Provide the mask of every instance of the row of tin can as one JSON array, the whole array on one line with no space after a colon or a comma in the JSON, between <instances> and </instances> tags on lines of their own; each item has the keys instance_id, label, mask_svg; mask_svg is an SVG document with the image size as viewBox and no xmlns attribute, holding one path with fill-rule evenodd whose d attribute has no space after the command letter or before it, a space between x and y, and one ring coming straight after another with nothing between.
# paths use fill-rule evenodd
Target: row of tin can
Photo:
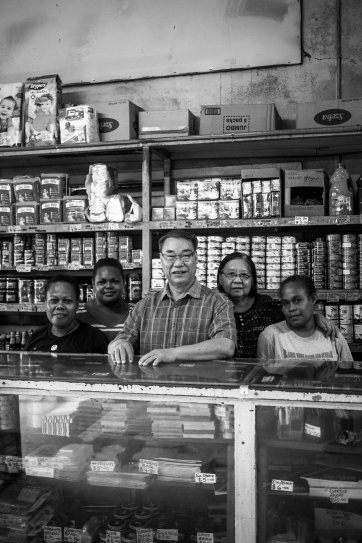
<instances>
[{"instance_id":1,"label":"row of tin can","mask_svg":"<svg viewBox=\"0 0 362 543\"><path fill-rule=\"evenodd\" d=\"M315 309L323 314L333 323L338 327L348 343L358 342L362 342L362 303L352 303L341 302L339 303L319 301Z\"/></svg>"},{"instance_id":2,"label":"row of tin can","mask_svg":"<svg viewBox=\"0 0 362 543\"><path fill-rule=\"evenodd\" d=\"M20 303L41 304L45 302L45 290L46 278L36 279L26 279L14 277L8 277L6 278L0 278L0 303ZM85 283L79 285L80 289L80 302L82 303L90 300L93 296L93 287L89 284Z\"/></svg>"}]
</instances>

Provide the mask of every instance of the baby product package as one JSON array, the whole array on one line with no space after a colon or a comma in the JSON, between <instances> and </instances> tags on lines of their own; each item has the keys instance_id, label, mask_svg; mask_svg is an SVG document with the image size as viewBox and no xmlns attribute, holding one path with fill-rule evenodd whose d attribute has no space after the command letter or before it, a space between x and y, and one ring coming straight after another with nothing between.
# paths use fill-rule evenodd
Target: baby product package
<instances>
[{"instance_id":1,"label":"baby product package","mask_svg":"<svg viewBox=\"0 0 362 543\"><path fill-rule=\"evenodd\" d=\"M58 75L52 75L26 79L24 93L24 106L23 110L25 139L25 146L43 146L56 144L60 142L59 135L58 116L59 108L61 101L61 82Z\"/></svg>"},{"instance_id":2,"label":"baby product package","mask_svg":"<svg viewBox=\"0 0 362 543\"><path fill-rule=\"evenodd\" d=\"M60 109L59 113L60 135L61 143L90 143L99 141L99 137L98 116L96 110L92 107L88 105L78 105L61 109Z\"/></svg>"},{"instance_id":3,"label":"baby product package","mask_svg":"<svg viewBox=\"0 0 362 543\"><path fill-rule=\"evenodd\" d=\"M1 84L0 82L0 146L20 146L22 142L22 117L23 95L23 83L15 83Z\"/></svg>"}]
</instances>

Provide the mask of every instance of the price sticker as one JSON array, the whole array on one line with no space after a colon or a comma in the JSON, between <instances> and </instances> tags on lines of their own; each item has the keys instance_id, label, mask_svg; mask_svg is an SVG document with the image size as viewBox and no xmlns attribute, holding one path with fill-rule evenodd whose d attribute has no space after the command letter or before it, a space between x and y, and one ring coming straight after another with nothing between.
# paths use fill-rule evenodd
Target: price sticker
<instances>
[{"instance_id":1,"label":"price sticker","mask_svg":"<svg viewBox=\"0 0 362 543\"><path fill-rule=\"evenodd\" d=\"M303 216L295 216L294 224L295 223L297 225L304 225L308 224L309 220L309 217Z\"/></svg>"},{"instance_id":2,"label":"price sticker","mask_svg":"<svg viewBox=\"0 0 362 543\"><path fill-rule=\"evenodd\" d=\"M335 294L328 294L327 297L327 302L339 302L339 296Z\"/></svg>"},{"instance_id":3,"label":"price sticker","mask_svg":"<svg viewBox=\"0 0 362 543\"><path fill-rule=\"evenodd\" d=\"M153 474L158 474L159 469L159 465L157 461L155 461L144 459L139 459L139 472Z\"/></svg>"},{"instance_id":4,"label":"price sticker","mask_svg":"<svg viewBox=\"0 0 362 543\"><path fill-rule=\"evenodd\" d=\"M213 533L201 532L197 532L197 543L214 543L214 535Z\"/></svg>"},{"instance_id":5,"label":"price sticker","mask_svg":"<svg viewBox=\"0 0 362 543\"><path fill-rule=\"evenodd\" d=\"M108 223L106 224L104 229L107 230L119 230L123 228L123 223L118 223L118 222L116 223Z\"/></svg>"},{"instance_id":6,"label":"price sticker","mask_svg":"<svg viewBox=\"0 0 362 543\"><path fill-rule=\"evenodd\" d=\"M16 266L16 271L19 273L30 273L32 268L31 269L31 265L30 265L21 264Z\"/></svg>"},{"instance_id":7,"label":"price sticker","mask_svg":"<svg viewBox=\"0 0 362 543\"><path fill-rule=\"evenodd\" d=\"M271 490L277 491L288 492L293 492L293 481L274 479L272 479L271 486Z\"/></svg>"},{"instance_id":8,"label":"price sticker","mask_svg":"<svg viewBox=\"0 0 362 543\"><path fill-rule=\"evenodd\" d=\"M216 482L216 474L210 473L204 473L199 472L195 473L195 481L196 483L209 484L215 484Z\"/></svg>"},{"instance_id":9,"label":"price sticker","mask_svg":"<svg viewBox=\"0 0 362 543\"><path fill-rule=\"evenodd\" d=\"M178 541L178 529L157 529L156 534L156 540L163 541Z\"/></svg>"},{"instance_id":10,"label":"price sticker","mask_svg":"<svg viewBox=\"0 0 362 543\"><path fill-rule=\"evenodd\" d=\"M171 221L160 221L159 226L162 229L171 229L175 228L175 224Z\"/></svg>"},{"instance_id":11,"label":"price sticker","mask_svg":"<svg viewBox=\"0 0 362 543\"><path fill-rule=\"evenodd\" d=\"M24 462L22 458L16 456L12 456L8 455L10 456L5 456L5 463L7 467L9 473L18 473L18 472L23 470L24 468Z\"/></svg>"},{"instance_id":12,"label":"price sticker","mask_svg":"<svg viewBox=\"0 0 362 543\"><path fill-rule=\"evenodd\" d=\"M78 231L82 231L83 229L83 225L81 224L69 224L69 231L71 232Z\"/></svg>"},{"instance_id":13,"label":"price sticker","mask_svg":"<svg viewBox=\"0 0 362 543\"><path fill-rule=\"evenodd\" d=\"M358 301L359 297L359 296L358 292L353 291L349 291L348 293L347 291L345 297L346 301Z\"/></svg>"},{"instance_id":14,"label":"price sticker","mask_svg":"<svg viewBox=\"0 0 362 543\"><path fill-rule=\"evenodd\" d=\"M321 436L321 428L317 426L309 424L310 423L305 423L304 426L304 430L305 434L310 436L320 438Z\"/></svg>"},{"instance_id":15,"label":"price sticker","mask_svg":"<svg viewBox=\"0 0 362 543\"><path fill-rule=\"evenodd\" d=\"M91 461L90 468L91 466L91 471L104 472L113 472L115 468L115 462L113 461Z\"/></svg>"},{"instance_id":16,"label":"price sticker","mask_svg":"<svg viewBox=\"0 0 362 543\"><path fill-rule=\"evenodd\" d=\"M136 528L136 539L137 543L153 543L153 532L152 528Z\"/></svg>"},{"instance_id":17,"label":"price sticker","mask_svg":"<svg viewBox=\"0 0 362 543\"><path fill-rule=\"evenodd\" d=\"M82 534L82 530L80 529L65 527L64 530L64 542L71 543L80 543L81 541Z\"/></svg>"},{"instance_id":18,"label":"price sticker","mask_svg":"<svg viewBox=\"0 0 362 543\"><path fill-rule=\"evenodd\" d=\"M73 263L75 262L68 264L68 270L75 271L77 271L81 269L81 265L78 263Z\"/></svg>"},{"instance_id":19,"label":"price sticker","mask_svg":"<svg viewBox=\"0 0 362 543\"><path fill-rule=\"evenodd\" d=\"M121 543L122 539L121 538L121 532L107 530L106 533L106 543Z\"/></svg>"},{"instance_id":20,"label":"price sticker","mask_svg":"<svg viewBox=\"0 0 362 543\"><path fill-rule=\"evenodd\" d=\"M348 498L348 491L347 489L337 488L333 488L329 489L329 496L331 503L348 503L349 499Z\"/></svg>"},{"instance_id":21,"label":"price sticker","mask_svg":"<svg viewBox=\"0 0 362 543\"><path fill-rule=\"evenodd\" d=\"M43 530L44 536L44 540L47 542L62 542L62 531L61 527L49 526L45 526Z\"/></svg>"},{"instance_id":22,"label":"price sticker","mask_svg":"<svg viewBox=\"0 0 362 543\"><path fill-rule=\"evenodd\" d=\"M345 216L340 216L336 217L336 224L349 224L350 222L350 215L343 215Z\"/></svg>"}]
</instances>

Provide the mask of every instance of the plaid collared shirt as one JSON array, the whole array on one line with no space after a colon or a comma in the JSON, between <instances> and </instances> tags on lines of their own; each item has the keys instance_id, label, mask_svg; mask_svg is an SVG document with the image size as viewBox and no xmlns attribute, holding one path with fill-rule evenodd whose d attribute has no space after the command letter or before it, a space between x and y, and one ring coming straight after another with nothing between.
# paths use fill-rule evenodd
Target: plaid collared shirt
<instances>
[{"instance_id":1,"label":"plaid collared shirt","mask_svg":"<svg viewBox=\"0 0 362 543\"><path fill-rule=\"evenodd\" d=\"M223 294L205 287L196 280L182 298L174 301L171 296L168 285L161 291L149 294L137 304L127 318L124 324L124 330L117 337L130 342L133 346L136 354L144 355L154 349L163 349L195 344L214 338L226 338L236 342L236 330L232 304Z\"/></svg>"}]
</instances>

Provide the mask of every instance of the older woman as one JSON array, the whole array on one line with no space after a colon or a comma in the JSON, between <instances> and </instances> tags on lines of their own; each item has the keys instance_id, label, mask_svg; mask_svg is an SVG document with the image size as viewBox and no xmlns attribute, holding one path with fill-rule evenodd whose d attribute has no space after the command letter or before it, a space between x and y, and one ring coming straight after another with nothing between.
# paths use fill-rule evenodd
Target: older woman
<instances>
[{"instance_id":1,"label":"older woman","mask_svg":"<svg viewBox=\"0 0 362 543\"><path fill-rule=\"evenodd\" d=\"M314 311L317 296L314 284L310 277L302 275L294 275L284 280L280 286L280 295L283 313L285 320L269 326L260 334L257 347L257 353L259 357L267 359L323 359L337 361L353 361L352 356L346 340L340 333L334 342L317 327Z\"/></svg>"},{"instance_id":2,"label":"older woman","mask_svg":"<svg viewBox=\"0 0 362 543\"><path fill-rule=\"evenodd\" d=\"M284 320L284 316L279 302L268 295L262 295L257 292L257 284L256 269L254 263L246 253L235 252L226 256L221 262L218 270L217 281L219 291L224 292L233 303L237 332L237 342L234 357L255 358L257 354L257 343L259 335L267 326ZM315 314L316 322L321 329L334 338L336 331L335 327L323 316Z\"/></svg>"}]
</instances>

